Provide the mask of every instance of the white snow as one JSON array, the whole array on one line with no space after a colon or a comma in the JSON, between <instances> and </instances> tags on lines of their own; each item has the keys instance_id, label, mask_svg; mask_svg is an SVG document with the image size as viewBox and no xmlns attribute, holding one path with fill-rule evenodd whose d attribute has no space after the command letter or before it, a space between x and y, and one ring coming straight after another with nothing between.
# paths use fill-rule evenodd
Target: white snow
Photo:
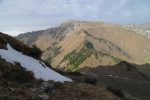
<instances>
[{"instance_id":1,"label":"white snow","mask_svg":"<svg viewBox=\"0 0 150 100\"><path fill-rule=\"evenodd\" d=\"M20 52L19 52L14 49L8 44L7 45L7 49L9 50L1 49L0 50L0 54L1 58L6 60L8 62L14 64L15 62L19 62L21 65L21 66L25 68L26 70L31 71L34 73L34 77L38 79L42 79L46 81L49 80L57 81L62 82L67 81L72 82L72 80L66 77L61 75L58 73L54 71L48 67L42 62L31 57L25 55Z\"/></svg>"}]
</instances>

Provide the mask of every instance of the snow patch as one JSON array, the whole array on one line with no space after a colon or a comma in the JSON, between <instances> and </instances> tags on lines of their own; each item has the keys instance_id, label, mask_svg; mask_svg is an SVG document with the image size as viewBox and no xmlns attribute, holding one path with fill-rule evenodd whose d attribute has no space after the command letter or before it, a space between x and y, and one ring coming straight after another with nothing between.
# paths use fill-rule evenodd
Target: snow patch
<instances>
[{"instance_id":1,"label":"snow patch","mask_svg":"<svg viewBox=\"0 0 150 100\"><path fill-rule=\"evenodd\" d=\"M61 75L58 73L54 71L48 67L42 62L31 57L25 55L20 52L19 52L14 49L8 44L7 45L7 49L9 50L1 49L0 50L0 54L1 58L6 60L6 61L10 63L15 64L15 62L19 62L23 68L24 67L27 70L32 71L34 73L34 77L38 79L42 79L46 81L49 80L57 81L62 82L67 81L72 82L72 80L66 77Z\"/></svg>"}]
</instances>

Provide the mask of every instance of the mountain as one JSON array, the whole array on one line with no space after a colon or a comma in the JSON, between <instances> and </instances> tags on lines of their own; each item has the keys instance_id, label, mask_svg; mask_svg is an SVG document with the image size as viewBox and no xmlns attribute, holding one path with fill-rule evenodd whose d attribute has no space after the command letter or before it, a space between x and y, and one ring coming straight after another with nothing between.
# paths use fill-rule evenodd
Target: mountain
<instances>
[{"instance_id":1,"label":"mountain","mask_svg":"<svg viewBox=\"0 0 150 100\"><path fill-rule=\"evenodd\" d=\"M17 42L13 42L15 45L15 47L18 47L18 43L20 42L14 39L14 38L1 33L0 32L1 39L1 43L3 46L0 50L0 58L5 60L7 62L13 64L19 63L20 65L21 66L27 70L33 72L35 78L40 79L47 81L50 80L63 82L66 81L71 81L71 79L66 78L63 76L57 73L52 70L47 66L46 67L45 63L28 55L23 54L23 52L20 52L22 51L26 51L25 49L28 47L30 53L31 50L27 45L26 48L22 48L20 47L18 48L23 49L19 52L13 48L12 47L9 43L11 43L8 41L15 41ZM21 46L25 46L24 44L20 43L19 45ZM10 38L9 39L9 40L6 39ZM5 42L5 43L2 42L6 41Z\"/></svg>"},{"instance_id":2,"label":"mountain","mask_svg":"<svg viewBox=\"0 0 150 100\"><path fill-rule=\"evenodd\" d=\"M150 22L145 22L147 23L138 24L136 25L146 30L150 30Z\"/></svg>"},{"instance_id":3,"label":"mountain","mask_svg":"<svg viewBox=\"0 0 150 100\"><path fill-rule=\"evenodd\" d=\"M143 35L147 37L148 38L150 38L150 22L146 22L148 23L139 24L135 24L123 25L125 26L122 26L128 30L130 30Z\"/></svg>"},{"instance_id":4,"label":"mountain","mask_svg":"<svg viewBox=\"0 0 150 100\"><path fill-rule=\"evenodd\" d=\"M45 60L49 61L53 67L56 67L61 69L74 71L80 68L87 67L96 67L100 65L113 65L118 63L123 60L127 61L131 63L140 64L150 63L150 49L149 42L150 44L150 39L133 31L128 30L120 25L119 25L108 23L92 21L91 21L70 20L64 23L63 23L57 27L47 29L47 30L38 31L21 34L16 37L17 39L22 41L28 45L30 46L34 44L38 47L42 49L43 51L42 59Z\"/></svg>"},{"instance_id":5,"label":"mountain","mask_svg":"<svg viewBox=\"0 0 150 100\"><path fill-rule=\"evenodd\" d=\"M33 48L31 48L19 41L12 37L2 33L0 33L0 87L0 100L48 100L52 99L55 100L59 100L60 98L63 100L68 100L72 99L73 96L75 100L97 100L101 99L106 100L142 100L138 97L132 96L132 95L124 91L112 86L101 86L95 84L97 84L97 80L98 78L91 74L83 74L79 72L71 72L66 73L59 70L54 69L55 71L52 70L50 65L46 63L45 63L38 58L33 58L32 55L33 52L31 52ZM135 75L137 74L139 73L135 73ZM66 78L69 77L71 78Z\"/></svg>"}]
</instances>

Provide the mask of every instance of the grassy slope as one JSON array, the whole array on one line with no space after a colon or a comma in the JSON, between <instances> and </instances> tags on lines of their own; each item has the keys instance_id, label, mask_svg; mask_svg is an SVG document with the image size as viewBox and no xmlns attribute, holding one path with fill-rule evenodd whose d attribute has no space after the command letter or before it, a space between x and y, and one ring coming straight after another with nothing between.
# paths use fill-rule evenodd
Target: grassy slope
<instances>
[{"instance_id":1,"label":"grassy slope","mask_svg":"<svg viewBox=\"0 0 150 100\"><path fill-rule=\"evenodd\" d=\"M86 41L84 44L84 45L80 51L74 50L70 53L63 57L65 58L60 62L63 62L67 60L69 61L69 62L66 67L65 70L70 71L74 71L80 68L80 65L85 62L87 58L91 58L91 55L94 54L95 58L95 60L103 59L103 57L107 57L111 59L116 65L118 63L122 60L117 57L111 56L113 55L108 54L98 51L96 51L91 42Z\"/></svg>"}]
</instances>

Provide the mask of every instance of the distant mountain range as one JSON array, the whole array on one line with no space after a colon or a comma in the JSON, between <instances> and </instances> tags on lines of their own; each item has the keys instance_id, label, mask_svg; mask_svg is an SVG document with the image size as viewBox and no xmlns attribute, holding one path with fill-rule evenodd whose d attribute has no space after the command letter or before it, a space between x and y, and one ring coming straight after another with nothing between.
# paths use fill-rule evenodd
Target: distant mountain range
<instances>
[{"instance_id":1,"label":"distant mountain range","mask_svg":"<svg viewBox=\"0 0 150 100\"><path fill-rule=\"evenodd\" d=\"M141 34L149 38L150 38L150 22L146 22L148 23L138 24L134 24L124 25L123 27L129 30L134 31L137 33Z\"/></svg>"},{"instance_id":2,"label":"distant mountain range","mask_svg":"<svg viewBox=\"0 0 150 100\"><path fill-rule=\"evenodd\" d=\"M143 35L139 34L137 34L137 31L130 30L127 26L118 25L114 24L106 23L103 22L89 21L70 20L64 23L63 23L57 27L49 28L49 29L31 32L21 34L16 37L17 39L22 41L26 44L30 46L34 44L36 44L39 48L43 50L42 60L46 60L50 62L53 67L61 68L61 69L74 71L80 68L87 67L96 67L100 65L113 65L118 63L123 60L133 63L137 64L141 64L150 63L150 39Z\"/></svg>"}]
</instances>

